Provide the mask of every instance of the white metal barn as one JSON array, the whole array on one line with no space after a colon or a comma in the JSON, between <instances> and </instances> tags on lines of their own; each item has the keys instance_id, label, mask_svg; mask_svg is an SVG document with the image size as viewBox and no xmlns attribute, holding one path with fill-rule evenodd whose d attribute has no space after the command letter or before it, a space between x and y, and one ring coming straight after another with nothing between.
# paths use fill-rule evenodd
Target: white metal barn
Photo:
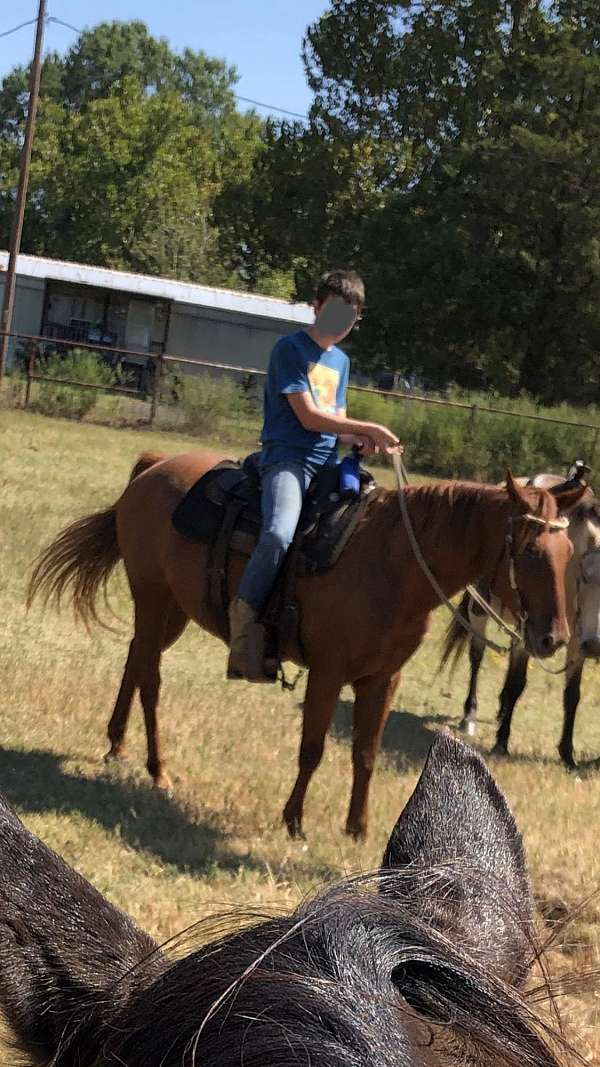
<instances>
[{"instance_id":1,"label":"white metal barn","mask_svg":"<svg viewBox=\"0 0 600 1067\"><path fill-rule=\"evenodd\" d=\"M134 350L151 354L165 353L186 358L265 369L273 343L281 335L309 324L313 317L308 304L291 304L284 300L86 265L22 255L18 259L13 332ZM2 298L8 253L0 251L0 302ZM10 342L9 367L14 357L15 343Z\"/></svg>"}]
</instances>

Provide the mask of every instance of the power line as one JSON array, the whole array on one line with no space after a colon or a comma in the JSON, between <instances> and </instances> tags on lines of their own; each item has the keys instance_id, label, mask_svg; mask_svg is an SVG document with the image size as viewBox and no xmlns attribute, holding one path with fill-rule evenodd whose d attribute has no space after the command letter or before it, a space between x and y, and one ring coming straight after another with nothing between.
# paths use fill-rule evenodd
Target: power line
<instances>
[{"instance_id":1,"label":"power line","mask_svg":"<svg viewBox=\"0 0 600 1067\"><path fill-rule=\"evenodd\" d=\"M0 38L8 36L14 33L23 28L36 23L38 19L34 18L33 19L23 22L9 30L0 33Z\"/></svg>"},{"instance_id":2,"label":"power line","mask_svg":"<svg viewBox=\"0 0 600 1067\"><path fill-rule=\"evenodd\" d=\"M56 17L49 16L47 21L57 24L69 29L78 34L82 34L82 31L70 24Z\"/></svg>"},{"instance_id":3,"label":"power line","mask_svg":"<svg viewBox=\"0 0 600 1067\"><path fill-rule=\"evenodd\" d=\"M306 122L308 118L307 115L299 113L239 95L234 93L234 98L239 101L296 118L300 119ZM63 26L79 34L83 33L80 29L54 16L49 16L47 21Z\"/></svg>"},{"instance_id":4,"label":"power line","mask_svg":"<svg viewBox=\"0 0 600 1067\"><path fill-rule=\"evenodd\" d=\"M241 96L237 94L233 94L235 98L240 101L264 108L307 121L308 117L307 115L298 113L248 98Z\"/></svg>"},{"instance_id":5,"label":"power line","mask_svg":"<svg viewBox=\"0 0 600 1067\"><path fill-rule=\"evenodd\" d=\"M234 98L239 101L245 103L295 118L299 119L305 122L308 121L308 115L299 113L250 98L245 97L234 93ZM54 16L48 16L46 20L49 23L53 23L64 27L78 34L83 33L80 29L65 21ZM0 38L5 37L27 26L34 24L38 20L32 19L15 26L11 29L0 34Z\"/></svg>"}]
</instances>

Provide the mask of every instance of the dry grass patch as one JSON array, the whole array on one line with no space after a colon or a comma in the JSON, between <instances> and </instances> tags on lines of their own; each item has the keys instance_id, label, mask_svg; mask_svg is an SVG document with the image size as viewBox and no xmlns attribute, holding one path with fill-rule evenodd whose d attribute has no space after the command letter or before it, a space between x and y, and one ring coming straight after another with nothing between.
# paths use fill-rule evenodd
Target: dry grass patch
<instances>
[{"instance_id":1,"label":"dry grass patch","mask_svg":"<svg viewBox=\"0 0 600 1067\"><path fill-rule=\"evenodd\" d=\"M173 453L199 447L199 442L178 436L74 424L19 412L0 411L0 504L4 549L0 557L0 615L4 627L1 648L0 785L32 829L161 940L215 908L235 903L277 908L292 906L307 889L347 872L377 867L390 829L414 785L435 730L459 723L467 670L463 664L452 681L435 675L445 617L439 610L427 641L409 664L384 739L383 750L373 782L370 839L357 848L342 833L350 787L350 691L340 701L323 762L308 795L306 813L307 844L288 841L279 816L294 778L299 737L301 689L292 695L267 687L225 683L223 645L191 626L164 659L160 716L168 768L176 785L173 799L151 791L144 767L145 743L139 709L132 716L129 763L115 767L104 766L105 733L129 639L130 604L122 574L111 585L121 633L86 632L66 610L60 615L24 610L24 592L33 557L70 519L113 502L123 488L136 455L145 448ZM526 841L537 898L548 925L559 921L600 883L598 828L600 820L600 773L591 768L571 777L559 766L556 749L561 723L561 681L531 666L528 690L515 715L511 759L489 761L515 812ZM553 963L566 970L599 965L600 897L588 903L560 939ZM593 665L586 667L576 732L576 752L583 762L600 756L599 673ZM492 653L482 674L478 747L489 752L504 661ZM597 993L571 1002L569 1011L598 1057L600 1010Z\"/></svg>"}]
</instances>

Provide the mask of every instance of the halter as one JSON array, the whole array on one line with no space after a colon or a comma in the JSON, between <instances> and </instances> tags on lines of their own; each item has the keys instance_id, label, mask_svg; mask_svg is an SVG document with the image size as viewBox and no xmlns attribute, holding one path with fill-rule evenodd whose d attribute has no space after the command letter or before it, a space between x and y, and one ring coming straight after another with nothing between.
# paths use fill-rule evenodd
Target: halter
<instances>
[{"instance_id":1,"label":"halter","mask_svg":"<svg viewBox=\"0 0 600 1067\"><path fill-rule=\"evenodd\" d=\"M518 610L514 612L519 624L518 630L508 625L502 617L482 595L475 586L469 584L466 588L472 600L476 602L489 617L511 637L511 641L524 645L525 641L524 637L528 614L523 608L520 592L516 578L515 558L513 528L514 519L511 515L508 520L508 530L505 536L504 545L490 584L490 588L492 587L507 549L509 553L508 568L510 586L518 601ZM545 527L551 532L565 530L569 527L569 520L565 517L549 520L526 512L523 516L518 517L516 521L528 521ZM505 653L510 652L510 648L498 647ZM543 667L550 673L561 673L564 668L557 672ZM487 643L492 645L488 638L483 638ZM539 657L535 656L542 666ZM481 641L481 636L477 635Z\"/></svg>"},{"instance_id":2,"label":"halter","mask_svg":"<svg viewBox=\"0 0 600 1067\"><path fill-rule=\"evenodd\" d=\"M570 520L566 517L558 517L555 519L545 519L542 517L534 515L530 513L527 513L521 518L546 527L552 532L569 528L570 524Z\"/></svg>"}]
</instances>

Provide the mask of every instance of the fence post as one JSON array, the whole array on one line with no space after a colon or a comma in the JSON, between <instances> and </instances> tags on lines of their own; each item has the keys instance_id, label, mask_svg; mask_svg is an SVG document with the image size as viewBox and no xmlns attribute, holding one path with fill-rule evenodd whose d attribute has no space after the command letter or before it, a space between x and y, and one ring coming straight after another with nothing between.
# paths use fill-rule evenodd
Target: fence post
<instances>
[{"instance_id":1,"label":"fence post","mask_svg":"<svg viewBox=\"0 0 600 1067\"><path fill-rule=\"evenodd\" d=\"M600 432L600 426L595 430L592 444L590 460L590 465L594 467L596 454Z\"/></svg>"},{"instance_id":2,"label":"fence post","mask_svg":"<svg viewBox=\"0 0 600 1067\"><path fill-rule=\"evenodd\" d=\"M470 412L470 430L472 435L475 431L475 424L477 416L478 408L477 404L472 404Z\"/></svg>"},{"instance_id":3,"label":"fence post","mask_svg":"<svg viewBox=\"0 0 600 1067\"><path fill-rule=\"evenodd\" d=\"M163 355L162 353L155 358L155 370L153 384L149 425L153 425L155 420L158 409L163 371Z\"/></svg>"},{"instance_id":4,"label":"fence post","mask_svg":"<svg viewBox=\"0 0 600 1067\"><path fill-rule=\"evenodd\" d=\"M29 404L30 398L31 384L35 370L35 363L36 347L34 343L30 341L27 364L27 376L25 398L24 406L27 408Z\"/></svg>"}]
</instances>

